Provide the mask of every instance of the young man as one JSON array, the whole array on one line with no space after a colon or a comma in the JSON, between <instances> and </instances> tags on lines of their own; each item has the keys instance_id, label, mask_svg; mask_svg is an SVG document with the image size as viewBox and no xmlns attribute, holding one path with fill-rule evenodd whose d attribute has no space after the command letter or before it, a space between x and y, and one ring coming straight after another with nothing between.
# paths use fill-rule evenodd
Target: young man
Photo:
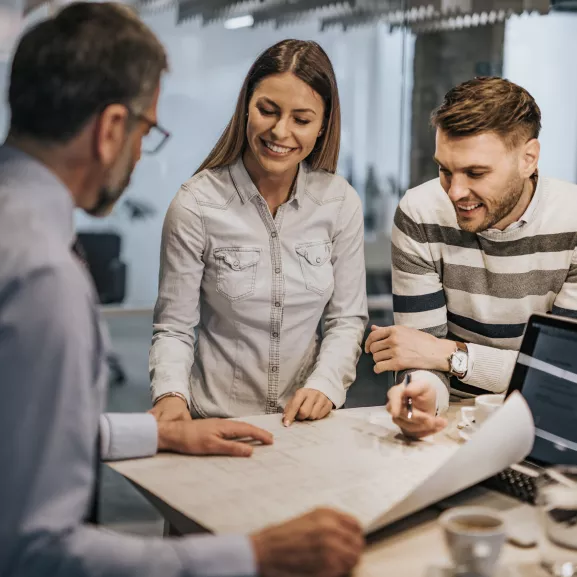
<instances>
[{"instance_id":1,"label":"young man","mask_svg":"<svg viewBox=\"0 0 577 577\"><path fill-rule=\"evenodd\" d=\"M156 110L162 74L167 65L165 52L155 36L125 7L107 3L74 4L27 33L18 46L12 66L9 97L12 116L8 140L0 149L0 362L2 397L0 405L0 572L3 577L139 577L287 575L297 574L338 576L347 574L359 558L363 541L357 521L332 510L321 510L253 535L147 540L105 532L84 523L90 507L99 431L103 458L145 457L163 449L198 454L213 453L248 456L253 448L233 440L246 435L267 444L273 441L268 433L247 424L218 420L157 423L152 414L100 415L105 395L107 345L89 277L71 249L74 243L73 212L76 206L93 215L105 215L120 197L149 137L168 135L157 124Z\"/></svg>"},{"instance_id":2,"label":"young man","mask_svg":"<svg viewBox=\"0 0 577 577\"><path fill-rule=\"evenodd\" d=\"M506 391L526 324L531 313L550 313L577 318L577 185L541 176L538 171L541 112L528 91L502 78L476 78L451 89L431 118L437 134L435 160L439 167L439 177L407 192L398 207L392 237L395 327L374 328L365 348L373 354L376 372L397 371L397 384L403 381L407 371L411 372L411 384L391 388L388 405L399 425L408 433L421 437L444 427L444 419L434 416L447 408L450 391L463 396ZM406 396L413 395L416 411L411 421L402 407Z\"/></svg>"}]
</instances>

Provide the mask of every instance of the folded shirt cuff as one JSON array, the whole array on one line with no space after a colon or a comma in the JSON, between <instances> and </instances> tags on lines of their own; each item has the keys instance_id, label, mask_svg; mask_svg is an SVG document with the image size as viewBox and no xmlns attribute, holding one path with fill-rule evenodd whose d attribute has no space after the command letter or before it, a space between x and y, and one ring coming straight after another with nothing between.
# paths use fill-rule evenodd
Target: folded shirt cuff
<instances>
[{"instance_id":1,"label":"folded shirt cuff","mask_svg":"<svg viewBox=\"0 0 577 577\"><path fill-rule=\"evenodd\" d=\"M104 413L100 419L101 455L101 460L118 460L153 456L158 451L158 429L156 420L152 414L148 413Z\"/></svg>"},{"instance_id":2,"label":"folded shirt cuff","mask_svg":"<svg viewBox=\"0 0 577 577\"><path fill-rule=\"evenodd\" d=\"M183 537L179 543L180 553L184 567L191 567L190 577L196 577L200 575L204 577L257 577L257 564L253 548L249 537L245 536L229 535L211 536L205 536Z\"/></svg>"},{"instance_id":3,"label":"folded shirt cuff","mask_svg":"<svg viewBox=\"0 0 577 577\"><path fill-rule=\"evenodd\" d=\"M325 395L334 405L337 410L344 405L346 398L346 391L342 385L336 386L326 379L322 378L309 378L304 386L304 388L317 390Z\"/></svg>"}]
</instances>

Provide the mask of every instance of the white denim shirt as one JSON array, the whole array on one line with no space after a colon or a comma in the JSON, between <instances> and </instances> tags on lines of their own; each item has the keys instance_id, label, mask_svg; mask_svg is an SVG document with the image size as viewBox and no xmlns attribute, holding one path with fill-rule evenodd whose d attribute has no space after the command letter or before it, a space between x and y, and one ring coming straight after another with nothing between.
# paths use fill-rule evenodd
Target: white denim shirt
<instances>
[{"instance_id":1,"label":"white denim shirt","mask_svg":"<svg viewBox=\"0 0 577 577\"><path fill-rule=\"evenodd\" d=\"M194 417L228 417L280 412L298 388L305 386L322 392L339 408L344 404L347 388L354 382L367 315L362 203L354 190L342 177L322 171L312 171L305 163L301 164L293 194L273 217L240 159L232 165L199 173L183 185L170 205L165 221L162 239L159 294L155 309L150 366L153 399L169 391L184 394Z\"/></svg>"}]
</instances>

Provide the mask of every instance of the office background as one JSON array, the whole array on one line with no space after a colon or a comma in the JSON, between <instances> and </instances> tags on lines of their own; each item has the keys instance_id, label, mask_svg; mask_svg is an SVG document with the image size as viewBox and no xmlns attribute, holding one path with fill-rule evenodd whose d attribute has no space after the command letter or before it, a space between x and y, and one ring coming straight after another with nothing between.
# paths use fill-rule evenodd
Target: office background
<instances>
[{"instance_id":1,"label":"office background","mask_svg":"<svg viewBox=\"0 0 577 577\"><path fill-rule=\"evenodd\" d=\"M318 40L331 57L338 79L342 105L342 142L339 170L354 186L363 200L366 230L367 287L372 304L371 322L390 323L390 232L396 203L407 188L437 176L433 160L434 136L428 125L428 116L450 87L476 75L502 75L530 90L543 113L541 173L577 183L577 2L573 0L355 0L336 3L325 0L150 0L131 2L168 48L171 70L165 77L159 108L159 121L173 136L158 155L141 158L125 198L109 218L99 221L78 213L77 228L84 233L108 234L119 243L107 244L111 260L118 258L105 280L106 301L120 301L125 313L108 316L118 363L112 376L125 377L123 385L110 387L110 409L125 411L144 410L149 406L147 360L151 329L151 309L156 298L161 228L166 209L179 187L198 167L230 118L244 76L258 53L277 41L289 37ZM22 30L69 2L61 0L4 0L0 8L0 93L5 96L11 53ZM104 496L104 522L135 532L159 532L159 517L126 484L107 472ZM359 378L349 397L352 405L377 404L384 400L386 385L372 374L370 358L364 356L359 367ZM6 133L8 112L4 96L0 103L0 134Z\"/></svg>"},{"instance_id":2,"label":"office background","mask_svg":"<svg viewBox=\"0 0 577 577\"><path fill-rule=\"evenodd\" d=\"M77 225L81 231L112 231L122 238L122 259L127 266L125 305L140 307L152 306L156 297L160 234L164 214L179 185L192 174L214 144L231 115L242 80L254 58L262 50L280 39L291 37L316 40L327 50L335 67L342 100L343 129L339 172L348 178L364 201L366 225L366 248L369 294L388 293L389 239L393 214L399 196L408 188L435 176L433 132L428 128L428 115L452 85L476 75L502 75L526 87L535 97L543 112L541 173L575 182L577 178L577 68L573 60L577 50L577 2L569 0L550 6L548 0L417 0L398 2L359 0L336 4L327 0L301 0L289 3L281 0L239 2L231 0L153 0L137 3L142 16L168 48L171 70L165 78L158 119L173 135L167 145L157 156L143 157L135 172L125 200L109 219L101 221L78 214ZM11 51L21 29L68 2L62 1L10 0L0 8L0 91L4 95ZM4 133L9 113L3 100L0 104L0 133ZM239 17L251 16L254 26L229 29L248 23ZM25 5L38 6L22 17L22 10Z\"/></svg>"}]
</instances>

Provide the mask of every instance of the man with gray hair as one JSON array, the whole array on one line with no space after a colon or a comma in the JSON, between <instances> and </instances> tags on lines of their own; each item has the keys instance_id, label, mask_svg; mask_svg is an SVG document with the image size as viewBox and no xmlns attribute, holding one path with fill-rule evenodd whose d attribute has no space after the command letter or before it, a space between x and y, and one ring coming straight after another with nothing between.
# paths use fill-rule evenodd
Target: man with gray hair
<instances>
[{"instance_id":1,"label":"man with gray hair","mask_svg":"<svg viewBox=\"0 0 577 577\"><path fill-rule=\"evenodd\" d=\"M359 524L347 515L324 509L249 536L185 537L178 539L145 539L111 534L85 523L91 507L97 455L110 459L151 456L159 449L196 454L223 454L248 457L254 448L237 440L246 436L265 444L273 442L269 433L248 424L218 419L157 423L152 414L100 415L105 401L107 343L89 276L74 252L73 210L78 207L95 216L107 214L124 191L142 151L156 152L170 134L159 126L156 112L162 74L168 66L165 51L152 32L126 7L109 3L81 3L72 5L26 33L16 50L11 71L9 98L12 116L8 138L0 150L0 359L2 398L0 405L0 574L4 577L150 577L285 575L338 576L347 574L358 560L364 542Z\"/></svg>"}]
</instances>

